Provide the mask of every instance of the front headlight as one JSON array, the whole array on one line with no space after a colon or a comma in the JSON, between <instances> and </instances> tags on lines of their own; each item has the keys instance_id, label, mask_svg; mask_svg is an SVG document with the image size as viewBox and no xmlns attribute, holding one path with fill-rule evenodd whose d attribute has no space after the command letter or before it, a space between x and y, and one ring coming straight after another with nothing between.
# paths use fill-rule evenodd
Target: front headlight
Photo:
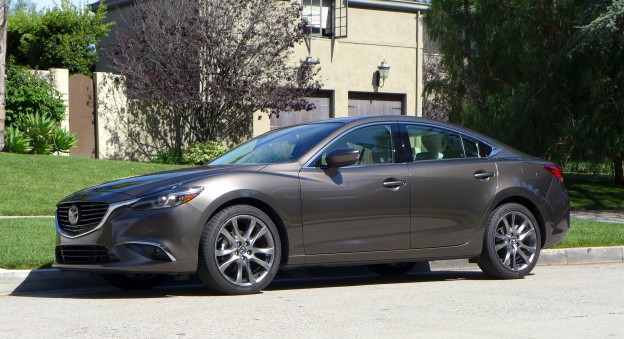
<instances>
[{"instance_id":1,"label":"front headlight","mask_svg":"<svg viewBox=\"0 0 624 339\"><path fill-rule=\"evenodd\" d=\"M196 186L194 187L182 187L162 192L142 198L130 206L136 210L146 210L168 208L178 206L186 203L192 200L202 192L204 188Z\"/></svg>"}]
</instances>

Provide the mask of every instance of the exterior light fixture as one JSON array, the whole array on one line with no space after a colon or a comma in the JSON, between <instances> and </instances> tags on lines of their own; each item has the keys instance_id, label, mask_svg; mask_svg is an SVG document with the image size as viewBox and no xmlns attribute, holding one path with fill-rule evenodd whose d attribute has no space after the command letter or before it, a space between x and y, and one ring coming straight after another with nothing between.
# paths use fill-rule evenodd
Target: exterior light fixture
<instances>
[{"instance_id":1,"label":"exterior light fixture","mask_svg":"<svg viewBox=\"0 0 624 339\"><path fill-rule=\"evenodd\" d=\"M383 87L386 79L388 78L390 67L386 61L385 58L378 67L377 76L377 86L379 87Z\"/></svg>"},{"instance_id":2,"label":"exterior light fixture","mask_svg":"<svg viewBox=\"0 0 624 339\"><path fill-rule=\"evenodd\" d=\"M300 59L301 64L305 66L309 66L316 65L320 63L320 60L315 58L311 56L307 56L305 59L301 60Z\"/></svg>"}]
</instances>

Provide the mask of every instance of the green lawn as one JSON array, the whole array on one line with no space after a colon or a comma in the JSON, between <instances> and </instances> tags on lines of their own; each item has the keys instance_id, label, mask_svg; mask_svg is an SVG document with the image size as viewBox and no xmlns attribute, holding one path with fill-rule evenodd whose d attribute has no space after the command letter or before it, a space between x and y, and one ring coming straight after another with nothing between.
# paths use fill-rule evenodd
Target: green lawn
<instances>
[{"instance_id":1,"label":"green lawn","mask_svg":"<svg viewBox=\"0 0 624 339\"><path fill-rule=\"evenodd\" d=\"M624 246L624 224L618 223L608 223L584 220L572 219L571 222L571 228L564 242L554 247L555 248L593 247Z\"/></svg>"},{"instance_id":2,"label":"green lawn","mask_svg":"<svg viewBox=\"0 0 624 339\"><path fill-rule=\"evenodd\" d=\"M24 269L45 268L50 266L54 259L55 235L54 219L50 218L34 218L32 219L0 219L0 268L9 269Z\"/></svg>"},{"instance_id":3,"label":"green lawn","mask_svg":"<svg viewBox=\"0 0 624 339\"><path fill-rule=\"evenodd\" d=\"M574 210L605 210L620 209L624 210L624 187L620 187L611 185L609 178L605 176L586 174L568 174L566 173L564 177L564 184L570 197L571 207Z\"/></svg>"},{"instance_id":4,"label":"green lawn","mask_svg":"<svg viewBox=\"0 0 624 339\"><path fill-rule=\"evenodd\" d=\"M56 203L64 197L76 191L93 185L120 178L138 175L151 172L170 170L181 166L121 161L91 159L60 156L34 155L23 155L0 152L0 216L21 215L53 215Z\"/></svg>"},{"instance_id":5,"label":"green lawn","mask_svg":"<svg viewBox=\"0 0 624 339\"><path fill-rule=\"evenodd\" d=\"M0 268L9 269L29 269L49 267L54 260L55 230L52 218L37 218L35 219L0 219ZM555 248L586 247L615 246L624 246L624 224L604 223L573 219L571 229L564 243L560 244Z\"/></svg>"}]
</instances>

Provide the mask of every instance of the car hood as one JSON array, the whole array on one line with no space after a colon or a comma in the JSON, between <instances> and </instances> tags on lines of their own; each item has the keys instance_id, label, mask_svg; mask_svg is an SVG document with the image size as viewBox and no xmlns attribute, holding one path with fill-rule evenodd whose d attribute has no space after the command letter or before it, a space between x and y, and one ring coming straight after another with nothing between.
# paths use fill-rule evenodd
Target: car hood
<instances>
[{"instance_id":1,"label":"car hood","mask_svg":"<svg viewBox=\"0 0 624 339\"><path fill-rule=\"evenodd\" d=\"M191 168L187 168L132 177L116 180L92 187L75 193L63 199L64 202L71 201L85 201L102 200L110 202L120 201L149 195L178 186L193 181L216 175L238 172L257 172L267 165L239 165L237 166L206 166Z\"/></svg>"}]
</instances>

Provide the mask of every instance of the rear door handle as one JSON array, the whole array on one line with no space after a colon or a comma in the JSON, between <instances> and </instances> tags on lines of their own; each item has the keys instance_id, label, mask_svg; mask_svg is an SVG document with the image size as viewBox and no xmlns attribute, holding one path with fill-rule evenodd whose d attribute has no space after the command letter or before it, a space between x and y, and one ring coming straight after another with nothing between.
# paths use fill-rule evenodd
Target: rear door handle
<instances>
[{"instance_id":1,"label":"rear door handle","mask_svg":"<svg viewBox=\"0 0 624 339\"><path fill-rule=\"evenodd\" d=\"M401 180L397 180L389 179L385 181L384 181L382 185L385 187L390 188L398 188L406 185L406 182Z\"/></svg>"},{"instance_id":2,"label":"rear door handle","mask_svg":"<svg viewBox=\"0 0 624 339\"><path fill-rule=\"evenodd\" d=\"M478 179L487 179L494 176L495 174L492 172L487 172L483 170L479 170L474 173L474 177Z\"/></svg>"}]
</instances>

